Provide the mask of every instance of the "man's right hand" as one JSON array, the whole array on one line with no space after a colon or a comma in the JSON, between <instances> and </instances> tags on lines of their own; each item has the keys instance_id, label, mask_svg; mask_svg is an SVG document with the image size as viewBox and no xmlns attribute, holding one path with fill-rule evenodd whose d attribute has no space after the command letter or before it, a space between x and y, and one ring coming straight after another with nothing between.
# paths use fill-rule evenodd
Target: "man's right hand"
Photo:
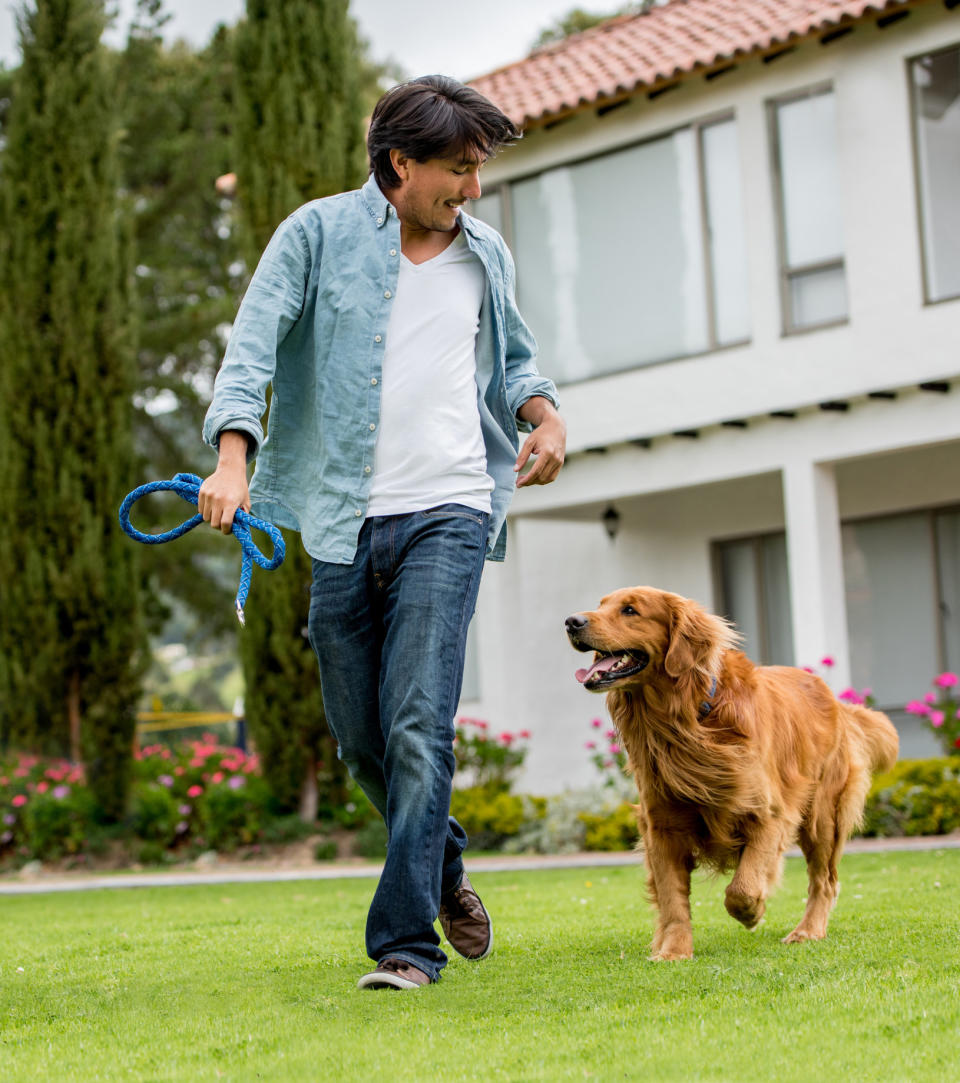
<instances>
[{"instance_id":1,"label":"man's right hand","mask_svg":"<svg viewBox=\"0 0 960 1083\"><path fill-rule=\"evenodd\" d=\"M250 500L246 472L247 438L245 434L231 430L221 434L217 469L201 485L198 496L198 509L206 522L226 535L231 533L234 514L238 508L250 512Z\"/></svg>"}]
</instances>

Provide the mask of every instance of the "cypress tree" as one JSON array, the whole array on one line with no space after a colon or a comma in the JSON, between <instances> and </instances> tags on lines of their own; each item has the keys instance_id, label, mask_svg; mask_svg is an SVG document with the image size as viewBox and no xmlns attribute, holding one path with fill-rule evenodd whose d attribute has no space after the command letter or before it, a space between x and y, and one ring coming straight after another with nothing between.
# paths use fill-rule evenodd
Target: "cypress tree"
<instances>
[{"instance_id":1,"label":"cypress tree","mask_svg":"<svg viewBox=\"0 0 960 1083\"><path fill-rule=\"evenodd\" d=\"M124 810L143 648L138 599L138 548L118 530L117 506L130 485L132 461L131 416L133 337L129 315L130 237L119 208L114 98L107 53L99 41L106 22L102 0L39 0L17 16L23 61L16 75L0 176L0 509L0 742L83 759L105 818L118 818Z\"/></svg>"},{"instance_id":2,"label":"cypress tree","mask_svg":"<svg viewBox=\"0 0 960 1083\"><path fill-rule=\"evenodd\" d=\"M347 12L347 0L247 0L246 18L235 30L235 156L240 208L249 261L253 264L282 219L304 202L358 186L365 177L362 82L365 72L363 50ZM325 723L316 661L306 637L312 564L297 537L287 536L287 559L278 571L255 578L246 630L241 637L246 717L275 796L283 807L298 807L305 821L315 818L318 802L317 771L323 765L332 790L327 799L336 800L344 777Z\"/></svg>"}]
</instances>

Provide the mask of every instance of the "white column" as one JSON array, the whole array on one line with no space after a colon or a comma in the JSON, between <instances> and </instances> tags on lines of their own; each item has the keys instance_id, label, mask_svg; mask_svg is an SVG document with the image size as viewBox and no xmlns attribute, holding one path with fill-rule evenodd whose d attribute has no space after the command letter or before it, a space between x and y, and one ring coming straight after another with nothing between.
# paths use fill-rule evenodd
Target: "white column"
<instances>
[{"instance_id":1,"label":"white column","mask_svg":"<svg viewBox=\"0 0 960 1083\"><path fill-rule=\"evenodd\" d=\"M844 589L841 533L835 473L832 465L799 460L784 465L783 486L794 649L797 664L816 667L836 692L850 686L850 660ZM819 664L826 655L836 660L834 666L827 671Z\"/></svg>"}]
</instances>

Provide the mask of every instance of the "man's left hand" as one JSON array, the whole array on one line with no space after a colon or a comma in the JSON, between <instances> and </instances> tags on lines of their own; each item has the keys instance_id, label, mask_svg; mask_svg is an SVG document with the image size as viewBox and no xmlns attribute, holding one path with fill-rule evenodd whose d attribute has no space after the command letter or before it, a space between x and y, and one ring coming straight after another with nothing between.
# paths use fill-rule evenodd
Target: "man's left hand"
<instances>
[{"instance_id":1,"label":"man's left hand","mask_svg":"<svg viewBox=\"0 0 960 1083\"><path fill-rule=\"evenodd\" d=\"M526 401L518 411L520 417L536 426L523 443L513 469L519 473L532 455L536 455L536 461L527 473L518 478L518 487L548 484L556 479L564 462L566 441L566 424L549 400L541 397L535 397Z\"/></svg>"}]
</instances>

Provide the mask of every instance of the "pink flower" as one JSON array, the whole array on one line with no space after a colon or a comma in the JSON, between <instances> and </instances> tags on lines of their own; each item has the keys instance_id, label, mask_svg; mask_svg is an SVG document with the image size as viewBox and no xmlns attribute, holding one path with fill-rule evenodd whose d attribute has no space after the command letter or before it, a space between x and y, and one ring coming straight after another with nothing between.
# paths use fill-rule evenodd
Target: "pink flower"
<instances>
[{"instance_id":1,"label":"pink flower","mask_svg":"<svg viewBox=\"0 0 960 1083\"><path fill-rule=\"evenodd\" d=\"M600 728L602 725L601 719L596 718L591 721L591 726L594 728Z\"/></svg>"},{"instance_id":2,"label":"pink flower","mask_svg":"<svg viewBox=\"0 0 960 1083\"><path fill-rule=\"evenodd\" d=\"M519 733L519 737L525 740L530 739L532 735L529 730L521 730Z\"/></svg>"},{"instance_id":3,"label":"pink flower","mask_svg":"<svg viewBox=\"0 0 960 1083\"><path fill-rule=\"evenodd\" d=\"M585 742L585 747L590 750L597 748L596 742L592 741Z\"/></svg>"},{"instance_id":4,"label":"pink flower","mask_svg":"<svg viewBox=\"0 0 960 1083\"><path fill-rule=\"evenodd\" d=\"M223 781L224 777L223 772L218 771L213 774L211 781L216 784Z\"/></svg>"},{"instance_id":5,"label":"pink flower","mask_svg":"<svg viewBox=\"0 0 960 1083\"><path fill-rule=\"evenodd\" d=\"M928 718L930 723L933 727L938 728L943 725L945 718L944 712L935 710L936 711L930 711Z\"/></svg>"},{"instance_id":6,"label":"pink flower","mask_svg":"<svg viewBox=\"0 0 960 1083\"><path fill-rule=\"evenodd\" d=\"M168 788L172 787L174 783L173 777L167 774L163 774L157 778L157 782L161 785Z\"/></svg>"},{"instance_id":7,"label":"pink flower","mask_svg":"<svg viewBox=\"0 0 960 1083\"><path fill-rule=\"evenodd\" d=\"M27 796L23 794L17 794L12 798L11 803L13 807L17 808L21 807L27 803Z\"/></svg>"},{"instance_id":8,"label":"pink flower","mask_svg":"<svg viewBox=\"0 0 960 1083\"><path fill-rule=\"evenodd\" d=\"M180 815L185 817L190 815L192 811L192 806L187 804L183 804L178 807L178 811Z\"/></svg>"},{"instance_id":9,"label":"pink flower","mask_svg":"<svg viewBox=\"0 0 960 1083\"><path fill-rule=\"evenodd\" d=\"M807 666L802 667L803 671L812 674L816 671L811 667Z\"/></svg>"},{"instance_id":10,"label":"pink flower","mask_svg":"<svg viewBox=\"0 0 960 1083\"><path fill-rule=\"evenodd\" d=\"M201 796L203 792L203 787L196 784L188 788L187 792L187 796L193 798Z\"/></svg>"},{"instance_id":11,"label":"pink flower","mask_svg":"<svg viewBox=\"0 0 960 1083\"><path fill-rule=\"evenodd\" d=\"M194 767L201 767L205 765L205 759L198 756L196 756L189 761L189 766Z\"/></svg>"},{"instance_id":12,"label":"pink flower","mask_svg":"<svg viewBox=\"0 0 960 1083\"><path fill-rule=\"evenodd\" d=\"M928 714L930 709L927 703L919 700L912 700L906 704L905 709L906 713L915 715L924 716Z\"/></svg>"},{"instance_id":13,"label":"pink flower","mask_svg":"<svg viewBox=\"0 0 960 1083\"><path fill-rule=\"evenodd\" d=\"M960 682L960 678L957 674L950 672L945 672L935 677L934 684L943 689L955 687Z\"/></svg>"},{"instance_id":14,"label":"pink flower","mask_svg":"<svg viewBox=\"0 0 960 1083\"><path fill-rule=\"evenodd\" d=\"M923 697L923 701L928 704L934 704L937 698L935 694L931 692L927 692Z\"/></svg>"},{"instance_id":15,"label":"pink flower","mask_svg":"<svg viewBox=\"0 0 960 1083\"><path fill-rule=\"evenodd\" d=\"M228 785L231 789L236 790L242 788L246 785L246 778L243 774L232 775L228 781Z\"/></svg>"},{"instance_id":16,"label":"pink flower","mask_svg":"<svg viewBox=\"0 0 960 1083\"><path fill-rule=\"evenodd\" d=\"M14 771L14 777L18 778L22 778L27 776L29 772L27 768L23 766L18 766Z\"/></svg>"},{"instance_id":17,"label":"pink flower","mask_svg":"<svg viewBox=\"0 0 960 1083\"><path fill-rule=\"evenodd\" d=\"M58 800L61 800L67 797L71 791L69 786L61 784L55 787L52 791L52 796Z\"/></svg>"},{"instance_id":18,"label":"pink flower","mask_svg":"<svg viewBox=\"0 0 960 1083\"><path fill-rule=\"evenodd\" d=\"M835 664L835 659L831 656L827 655L822 658L820 664L827 668L832 668Z\"/></svg>"},{"instance_id":19,"label":"pink flower","mask_svg":"<svg viewBox=\"0 0 960 1083\"><path fill-rule=\"evenodd\" d=\"M38 783L36 787L36 792L41 793L45 793L49 788L49 783L45 780Z\"/></svg>"},{"instance_id":20,"label":"pink flower","mask_svg":"<svg viewBox=\"0 0 960 1083\"><path fill-rule=\"evenodd\" d=\"M605 731L605 736L608 740L612 740L616 735L616 731L612 728Z\"/></svg>"},{"instance_id":21,"label":"pink flower","mask_svg":"<svg viewBox=\"0 0 960 1083\"><path fill-rule=\"evenodd\" d=\"M508 746L512 743L514 739L514 734L507 732L503 732L499 735L498 740L504 745Z\"/></svg>"},{"instance_id":22,"label":"pink flower","mask_svg":"<svg viewBox=\"0 0 960 1083\"><path fill-rule=\"evenodd\" d=\"M185 773L185 769L182 765L174 766L174 775L181 776Z\"/></svg>"},{"instance_id":23,"label":"pink flower","mask_svg":"<svg viewBox=\"0 0 960 1083\"><path fill-rule=\"evenodd\" d=\"M608 752L613 755L617 755L621 753L622 750L620 746L616 744L610 744Z\"/></svg>"},{"instance_id":24,"label":"pink flower","mask_svg":"<svg viewBox=\"0 0 960 1083\"><path fill-rule=\"evenodd\" d=\"M189 825L184 821L179 821L175 828L176 833L180 834L187 831Z\"/></svg>"},{"instance_id":25,"label":"pink flower","mask_svg":"<svg viewBox=\"0 0 960 1083\"><path fill-rule=\"evenodd\" d=\"M842 690L838 695L838 699L853 704L864 704L864 699L853 687Z\"/></svg>"}]
</instances>

